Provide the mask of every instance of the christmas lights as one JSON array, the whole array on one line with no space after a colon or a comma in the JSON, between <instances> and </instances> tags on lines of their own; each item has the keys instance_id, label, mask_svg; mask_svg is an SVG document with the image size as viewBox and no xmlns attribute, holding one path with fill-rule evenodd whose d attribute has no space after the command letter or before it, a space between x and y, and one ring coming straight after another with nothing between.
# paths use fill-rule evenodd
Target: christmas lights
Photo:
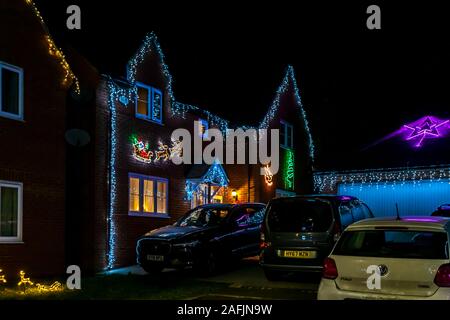
<instances>
[{"instance_id":1,"label":"christmas lights","mask_svg":"<svg viewBox=\"0 0 450 320\"><path fill-rule=\"evenodd\" d=\"M285 189L289 190L293 190L294 188L294 178L295 174L294 163L294 154L292 150L288 149L286 149L285 160L284 175L284 179Z\"/></svg>"},{"instance_id":2,"label":"christmas lights","mask_svg":"<svg viewBox=\"0 0 450 320\"><path fill-rule=\"evenodd\" d=\"M294 70L292 66L288 66L287 71L283 79L281 84L277 90L275 97L267 113L261 122L259 126L260 129L265 129L269 128L270 124L275 117L279 109L280 105L280 101L283 94L288 90L290 80L292 83L296 103L301 113L303 120L305 129L308 137L309 155L312 161L314 158L315 149L313 141L305 111L302 104L300 95L295 76Z\"/></svg>"},{"instance_id":3,"label":"christmas lights","mask_svg":"<svg viewBox=\"0 0 450 320\"><path fill-rule=\"evenodd\" d=\"M170 157L169 147L161 142L158 142L158 149L155 153L155 162L161 159L162 157L163 161L167 161Z\"/></svg>"},{"instance_id":4,"label":"christmas lights","mask_svg":"<svg viewBox=\"0 0 450 320\"><path fill-rule=\"evenodd\" d=\"M225 171L220 163L216 161L210 166L208 170L201 178L195 180L186 180L185 187L186 196L186 200L191 200L195 193L199 192L200 185L206 183L210 183L224 187L228 186L229 180L227 176Z\"/></svg>"},{"instance_id":5,"label":"christmas lights","mask_svg":"<svg viewBox=\"0 0 450 320\"><path fill-rule=\"evenodd\" d=\"M264 168L265 173L264 175L265 181L268 186L271 186L273 183L273 175L268 165L267 164Z\"/></svg>"},{"instance_id":6,"label":"christmas lights","mask_svg":"<svg viewBox=\"0 0 450 320\"><path fill-rule=\"evenodd\" d=\"M134 136L132 136L133 152L133 154L134 158L140 161L147 163L151 163L153 155L153 152L149 150L149 146L148 142L142 142L144 141L138 139Z\"/></svg>"},{"instance_id":7,"label":"christmas lights","mask_svg":"<svg viewBox=\"0 0 450 320\"><path fill-rule=\"evenodd\" d=\"M61 49L58 48L50 35L50 33L39 11L36 6L32 0L24 0L32 9L35 15L38 19L46 34L47 34L45 38L48 46L49 54L57 58L59 62L65 73L62 83L65 86L72 84L74 85L76 94L80 94L80 86L79 81L71 69Z\"/></svg>"},{"instance_id":8,"label":"christmas lights","mask_svg":"<svg viewBox=\"0 0 450 320\"><path fill-rule=\"evenodd\" d=\"M336 172L318 172L314 174L314 181L315 191L320 193L327 192L335 192L338 184L347 185L352 186L356 184L360 184L361 189L363 185L373 186L377 188L396 187L405 185L407 181L412 181L414 185L419 185L426 182L433 182L450 183L450 167L432 167L430 168L391 169L364 170L362 171Z\"/></svg>"},{"instance_id":9,"label":"christmas lights","mask_svg":"<svg viewBox=\"0 0 450 320\"><path fill-rule=\"evenodd\" d=\"M109 93L108 98L108 105L110 112L110 129L111 131L110 136L109 181L110 195L107 219L108 231L108 241L107 264L107 269L112 269L115 263L116 257L115 253L116 239L117 238L116 231L116 226L114 217L115 213L114 209L117 195L116 167L117 139L117 113L115 103L118 98L119 97L124 95L123 90L115 85L111 79L108 80L108 89ZM131 93L127 92L125 93L128 95Z\"/></svg>"},{"instance_id":10,"label":"christmas lights","mask_svg":"<svg viewBox=\"0 0 450 320\"><path fill-rule=\"evenodd\" d=\"M28 286L32 286L34 284L30 279L30 278L25 277L25 272L21 270L19 273L20 281L19 280L18 285L19 287L23 286L25 289L28 284Z\"/></svg>"},{"instance_id":11,"label":"christmas lights","mask_svg":"<svg viewBox=\"0 0 450 320\"><path fill-rule=\"evenodd\" d=\"M0 283L4 283L3 284L7 283L6 276L6 275L1 274L4 272L2 271L4 270L0 269Z\"/></svg>"},{"instance_id":12,"label":"christmas lights","mask_svg":"<svg viewBox=\"0 0 450 320\"><path fill-rule=\"evenodd\" d=\"M441 120L435 117L427 116L413 123L404 126L409 132L406 138L407 141L412 141L415 143L415 147L420 147L423 145L423 141L426 139L443 137L446 132L450 128L448 124L449 124L450 120Z\"/></svg>"},{"instance_id":13,"label":"christmas lights","mask_svg":"<svg viewBox=\"0 0 450 320\"><path fill-rule=\"evenodd\" d=\"M64 289L61 283L57 281L53 283L50 286L37 283L36 285L37 289L40 293L51 292L56 292L63 291Z\"/></svg>"}]
</instances>

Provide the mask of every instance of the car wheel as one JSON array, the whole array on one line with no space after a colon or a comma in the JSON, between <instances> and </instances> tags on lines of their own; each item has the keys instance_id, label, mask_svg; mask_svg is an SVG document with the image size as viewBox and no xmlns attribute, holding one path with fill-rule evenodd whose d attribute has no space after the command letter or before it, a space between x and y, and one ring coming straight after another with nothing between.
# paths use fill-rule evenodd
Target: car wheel
<instances>
[{"instance_id":1,"label":"car wheel","mask_svg":"<svg viewBox=\"0 0 450 320\"><path fill-rule=\"evenodd\" d=\"M269 281L277 281L281 280L281 279L283 275L282 273L278 271L268 270L264 270L265 276Z\"/></svg>"},{"instance_id":2,"label":"car wheel","mask_svg":"<svg viewBox=\"0 0 450 320\"><path fill-rule=\"evenodd\" d=\"M164 268L163 266L151 265L145 265L147 266L142 266L143 270L150 274L157 274L161 273Z\"/></svg>"},{"instance_id":3,"label":"car wheel","mask_svg":"<svg viewBox=\"0 0 450 320\"><path fill-rule=\"evenodd\" d=\"M205 255L201 261L199 261L195 266L194 264L195 269L200 276L210 276L215 274L218 268L218 264L217 257L214 253L210 252Z\"/></svg>"}]
</instances>

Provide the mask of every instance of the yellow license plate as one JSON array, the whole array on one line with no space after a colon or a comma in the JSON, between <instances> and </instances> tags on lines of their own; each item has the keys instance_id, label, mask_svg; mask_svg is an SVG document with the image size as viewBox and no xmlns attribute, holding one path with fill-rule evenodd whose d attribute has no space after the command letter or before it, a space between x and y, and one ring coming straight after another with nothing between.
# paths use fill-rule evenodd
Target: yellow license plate
<instances>
[{"instance_id":1,"label":"yellow license plate","mask_svg":"<svg viewBox=\"0 0 450 320\"><path fill-rule=\"evenodd\" d=\"M282 257L289 258L309 259L314 259L316 256L316 252L314 251L305 251L289 250L285 250L283 251L282 252Z\"/></svg>"}]
</instances>

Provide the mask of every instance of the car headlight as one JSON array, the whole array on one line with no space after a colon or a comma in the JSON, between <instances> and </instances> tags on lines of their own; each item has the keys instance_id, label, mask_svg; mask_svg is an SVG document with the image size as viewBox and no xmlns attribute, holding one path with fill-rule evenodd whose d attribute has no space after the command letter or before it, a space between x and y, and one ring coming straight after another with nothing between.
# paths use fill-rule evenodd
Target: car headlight
<instances>
[{"instance_id":1,"label":"car headlight","mask_svg":"<svg viewBox=\"0 0 450 320\"><path fill-rule=\"evenodd\" d=\"M185 243L181 243L175 244L172 246L175 248L191 248L196 246L201 243L199 242L201 241L196 240L194 241Z\"/></svg>"}]
</instances>

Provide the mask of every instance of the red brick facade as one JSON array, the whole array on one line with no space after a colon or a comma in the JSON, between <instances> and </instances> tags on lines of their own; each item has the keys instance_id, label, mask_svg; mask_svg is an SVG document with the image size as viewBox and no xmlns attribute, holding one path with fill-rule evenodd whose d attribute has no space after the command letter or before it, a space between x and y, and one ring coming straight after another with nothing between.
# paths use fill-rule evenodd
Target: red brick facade
<instances>
[{"instance_id":1,"label":"red brick facade","mask_svg":"<svg viewBox=\"0 0 450 320\"><path fill-rule=\"evenodd\" d=\"M0 37L2 41L0 48L0 61L23 69L24 111L23 121L10 119L0 116L0 181L23 183L23 231L22 242L11 244L0 242L0 267L7 275L17 275L20 268L34 275L60 274L64 272L65 214L65 143L64 139L67 87L62 85L64 71L56 58L50 55L45 32L37 18L24 1L1 1L0 2Z\"/></svg>"}]
</instances>

